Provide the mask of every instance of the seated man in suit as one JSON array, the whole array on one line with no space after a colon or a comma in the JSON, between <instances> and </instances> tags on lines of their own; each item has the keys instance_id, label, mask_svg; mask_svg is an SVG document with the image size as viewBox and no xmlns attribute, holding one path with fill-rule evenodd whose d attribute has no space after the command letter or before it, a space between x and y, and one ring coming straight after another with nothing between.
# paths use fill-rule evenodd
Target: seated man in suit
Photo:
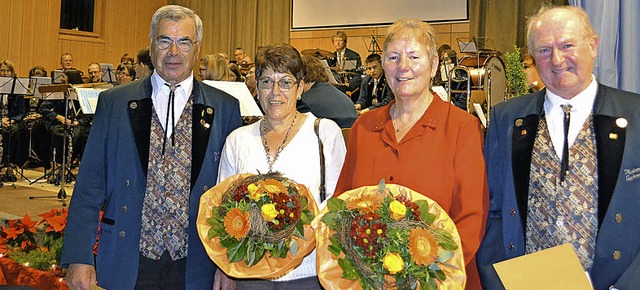
<instances>
[{"instance_id":1,"label":"seated man in suit","mask_svg":"<svg viewBox=\"0 0 640 290\"><path fill-rule=\"evenodd\" d=\"M359 93L359 97L354 106L360 115L372 109L375 109L388 104L394 97L392 90L388 88L382 67L380 54L371 54L365 60L367 76L362 80Z\"/></svg>"},{"instance_id":2,"label":"seated man in suit","mask_svg":"<svg viewBox=\"0 0 640 290\"><path fill-rule=\"evenodd\" d=\"M60 60L61 68L57 69L62 71L64 73L62 77L62 83L78 84L82 83L82 71L79 70L73 67L73 57L71 53L66 52L61 55Z\"/></svg>"},{"instance_id":3,"label":"seated man in suit","mask_svg":"<svg viewBox=\"0 0 640 290\"><path fill-rule=\"evenodd\" d=\"M597 82L592 72L598 50L599 38L589 21L585 11L575 6L544 7L528 21L526 31L529 50L533 56L540 76L546 86L543 90L496 105L493 109L485 147L490 195L490 211L484 238L477 254L477 263L484 289L505 289L493 268L494 263L567 243L573 246L584 269L590 276L594 289L640 289L640 211L640 126L640 95L608 87Z\"/></svg>"},{"instance_id":4,"label":"seated man in suit","mask_svg":"<svg viewBox=\"0 0 640 290\"><path fill-rule=\"evenodd\" d=\"M302 55L302 60L304 67L304 87L300 100L297 101L297 110L302 113L310 112L316 117L330 119L337 123L341 128L350 128L353 124L358 116L348 96L332 85L328 83L328 77L319 59L313 56L306 55Z\"/></svg>"}]
</instances>

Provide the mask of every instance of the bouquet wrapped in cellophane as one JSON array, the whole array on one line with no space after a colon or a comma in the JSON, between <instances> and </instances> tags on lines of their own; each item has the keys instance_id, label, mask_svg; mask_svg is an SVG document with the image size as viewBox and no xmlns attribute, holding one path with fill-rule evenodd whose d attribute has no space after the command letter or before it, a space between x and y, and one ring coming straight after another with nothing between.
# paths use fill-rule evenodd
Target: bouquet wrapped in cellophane
<instances>
[{"instance_id":1,"label":"bouquet wrapped in cellophane","mask_svg":"<svg viewBox=\"0 0 640 290\"><path fill-rule=\"evenodd\" d=\"M238 278L275 278L283 275L300 264L305 256L315 248L315 236L310 224L318 210L316 203L306 187L276 173L258 174L260 175L244 174L231 176L203 194L201 198L197 221L198 233L210 258L228 275Z\"/></svg>"},{"instance_id":2,"label":"bouquet wrapped in cellophane","mask_svg":"<svg viewBox=\"0 0 640 290\"><path fill-rule=\"evenodd\" d=\"M316 231L317 268L320 281L325 289L465 289L465 266L459 236L454 223L443 209L434 201L405 187L391 184L386 186L382 180L379 186L367 186L348 191L327 201L327 205L311 224Z\"/></svg>"}]
</instances>

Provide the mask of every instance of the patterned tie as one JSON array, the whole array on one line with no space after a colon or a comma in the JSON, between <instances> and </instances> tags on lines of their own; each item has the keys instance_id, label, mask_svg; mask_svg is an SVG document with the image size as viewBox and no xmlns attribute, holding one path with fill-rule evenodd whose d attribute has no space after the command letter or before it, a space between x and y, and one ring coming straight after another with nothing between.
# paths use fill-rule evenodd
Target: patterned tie
<instances>
[{"instance_id":1,"label":"patterned tie","mask_svg":"<svg viewBox=\"0 0 640 290\"><path fill-rule=\"evenodd\" d=\"M167 112L165 124L166 128L165 129L164 139L163 140L162 155L164 155L168 132L169 124L171 124L172 132L171 136L172 138L172 146L175 146L175 139L174 135L175 127L174 113L175 93L175 89L181 85L174 86L168 83L164 84L169 87L170 91L168 101ZM171 116L171 123L169 123L169 116Z\"/></svg>"},{"instance_id":2,"label":"patterned tie","mask_svg":"<svg viewBox=\"0 0 640 290\"><path fill-rule=\"evenodd\" d=\"M561 163L560 178L560 182L563 182L567 173L569 167L568 164L568 154L569 148L568 144L569 144L568 136L570 121L570 114L572 107L570 104L565 105L560 105L564 113L564 141L562 158Z\"/></svg>"}]
</instances>

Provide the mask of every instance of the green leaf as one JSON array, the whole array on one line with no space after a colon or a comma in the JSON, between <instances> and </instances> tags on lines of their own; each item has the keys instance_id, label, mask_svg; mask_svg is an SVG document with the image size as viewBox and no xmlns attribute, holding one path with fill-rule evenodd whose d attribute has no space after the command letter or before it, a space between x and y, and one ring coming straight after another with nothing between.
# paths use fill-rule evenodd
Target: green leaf
<instances>
[{"instance_id":1,"label":"green leaf","mask_svg":"<svg viewBox=\"0 0 640 290\"><path fill-rule=\"evenodd\" d=\"M299 237L304 237L304 224L302 222L298 222L295 227L293 234Z\"/></svg>"},{"instance_id":2,"label":"green leaf","mask_svg":"<svg viewBox=\"0 0 640 290\"><path fill-rule=\"evenodd\" d=\"M383 178L382 178L379 183L378 185L378 189L380 193L383 193L384 192L386 187L385 183L385 179Z\"/></svg>"},{"instance_id":3,"label":"green leaf","mask_svg":"<svg viewBox=\"0 0 640 290\"><path fill-rule=\"evenodd\" d=\"M301 213L300 217L300 221L304 224L310 224L311 222L314 218L313 213L309 210L303 210Z\"/></svg>"},{"instance_id":4,"label":"green leaf","mask_svg":"<svg viewBox=\"0 0 640 290\"><path fill-rule=\"evenodd\" d=\"M330 211L328 212L326 212L321 219L321 221L325 223L328 227L334 230L336 229L336 219L338 218L339 214L338 212Z\"/></svg>"},{"instance_id":5,"label":"green leaf","mask_svg":"<svg viewBox=\"0 0 640 290\"><path fill-rule=\"evenodd\" d=\"M244 259L247 252L247 239L246 238L239 242L232 243L230 247L227 247L227 257L230 263L231 262L238 262ZM235 239L231 238L227 240L233 240Z\"/></svg>"},{"instance_id":6,"label":"green leaf","mask_svg":"<svg viewBox=\"0 0 640 290\"><path fill-rule=\"evenodd\" d=\"M429 205L427 201L425 200L419 200L415 202L417 206L418 205L420 213L420 216L423 221L430 225L435 221L436 215L430 213L429 210Z\"/></svg>"},{"instance_id":7,"label":"green leaf","mask_svg":"<svg viewBox=\"0 0 640 290\"><path fill-rule=\"evenodd\" d=\"M335 197L331 197L327 202L327 206L330 212L331 211L338 211L346 209L346 202L343 200Z\"/></svg>"},{"instance_id":8,"label":"green leaf","mask_svg":"<svg viewBox=\"0 0 640 290\"><path fill-rule=\"evenodd\" d=\"M440 251L439 255L437 259L437 261L442 263L446 262L454 256L454 252L450 251Z\"/></svg>"},{"instance_id":9,"label":"green leaf","mask_svg":"<svg viewBox=\"0 0 640 290\"><path fill-rule=\"evenodd\" d=\"M343 258L339 258L341 259L338 259L338 263L341 267L343 269L343 273L342 278L349 279L353 280L358 278L358 273L355 267L351 261L351 260Z\"/></svg>"},{"instance_id":10,"label":"green leaf","mask_svg":"<svg viewBox=\"0 0 640 290\"><path fill-rule=\"evenodd\" d=\"M308 199L304 196L299 195L300 203L301 208L305 209L308 208Z\"/></svg>"},{"instance_id":11,"label":"green leaf","mask_svg":"<svg viewBox=\"0 0 640 290\"><path fill-rule=\"evenodd\" d=\"M426 290L437 290L437 285L434 279L429 279L423 286L421 282L421 289Z\"/></svg>"},{"instance_id":12,"label":"green leaf","mask_svg":"<svg viewBox=\"0 0 640 290\"><path fill-rule=\"evenodd\" d=\"M444 230L438 229L434 229L433 232L434 236L438 242L438 245L444 249L444 250L451 251L456 250L458 247L453 238L451 234Z\"/></svg>"},{"instance_id":13,"label":"green leaf","mask_svg":"<svg viewBox=\"0 0 640 290\"><path fill-rule=\"evenodd\" d=\"M298 248L299 247L298 242L294 239L292 239L290 244L289 247L289 251L294 257L297 254Z\"/></svg>"}]
</instances>

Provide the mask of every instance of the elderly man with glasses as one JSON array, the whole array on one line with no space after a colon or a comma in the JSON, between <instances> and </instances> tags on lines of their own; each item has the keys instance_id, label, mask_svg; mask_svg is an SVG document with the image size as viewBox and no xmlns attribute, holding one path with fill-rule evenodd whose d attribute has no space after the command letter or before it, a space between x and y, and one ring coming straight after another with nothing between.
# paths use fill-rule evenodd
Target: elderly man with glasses
<instances>
[{"instance_id":1,"label":"elderly man with glasses","mask_svg":"<svg viewBox=\"0 0 640 290\"><path fill-rule=\"evenodd\" d=\"M69 268L67 280L72 289L88 289L92 283L108 289L211 289L216 267L208 257L198 237L195 224L200 196L215 184L220 153L227 135L241 124L238 101L226 93L207 86L194 79L192 68L198 57L202 36L202 20L191 10L180 6L170 5L157 9L152 19L150 37L150 55L155 69L152 75L125 86L119 86L101 93L85 157L81 166L70 207L61 265ZM93 245L99 232L97 255L94 260ZM104 212L100 220L100 210Z\"/></svg>"}]
</instances>

